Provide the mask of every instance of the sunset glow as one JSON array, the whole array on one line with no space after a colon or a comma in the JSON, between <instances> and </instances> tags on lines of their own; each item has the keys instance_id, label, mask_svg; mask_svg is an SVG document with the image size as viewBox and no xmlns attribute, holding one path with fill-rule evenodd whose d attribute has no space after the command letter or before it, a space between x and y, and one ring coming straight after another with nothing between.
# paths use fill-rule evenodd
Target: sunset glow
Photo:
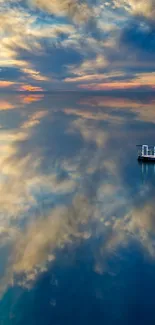
<instances>
[{"instance_id":1,"label":"sunset glow","mask_svg":"<svg viewBox=\"0 0 155 325\"><path fill-rule=\"evenodd\" d=\"M8 89L12 91L39 92L58 90L87 90L92 91L99 90L103 91L127 89L134 89L152 90L155 86L155 70L154 65L155 43L154 29L155 11L154 0L110 0L106 1L76 0L27 0L23 1L17 0L1 0L1 13L0 28L1 32L0 36L1 40L0 63L0 89Z\"/></svg>"}]
</instances>

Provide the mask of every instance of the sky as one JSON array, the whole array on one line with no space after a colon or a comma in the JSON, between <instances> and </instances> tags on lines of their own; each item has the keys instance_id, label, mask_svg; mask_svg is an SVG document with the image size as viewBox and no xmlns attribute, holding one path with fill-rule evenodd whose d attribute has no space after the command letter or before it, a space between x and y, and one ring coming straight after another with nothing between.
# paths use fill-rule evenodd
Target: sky
<instances>
[{"instance_id":1,"label":"sky","mask_svg":"<svg viewBox=\"0 0 155 325\"><path fill-rule=\"evenodd\" d=\"M102 91L112 90L133 89L147 90L155 88L155 67L154 63L155 47L155 0L120 0L0 0L0 92L9 91L22 91L39 92L55 90Z\"/></svg>"}]
</instances>

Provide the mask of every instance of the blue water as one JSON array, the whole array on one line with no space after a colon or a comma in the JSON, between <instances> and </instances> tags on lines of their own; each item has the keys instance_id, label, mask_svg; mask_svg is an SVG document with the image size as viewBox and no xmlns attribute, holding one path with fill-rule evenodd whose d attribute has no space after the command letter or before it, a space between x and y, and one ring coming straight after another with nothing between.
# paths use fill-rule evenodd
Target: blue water
<instances>
[{"instance_id":1,"label":"blue water","mask_svg":"<svg viewBox=\"0 0 155 325\"><path fill-rule=\"evenodd\" d=\"M155 203L154 199L155 189L155 164L139 164L137 160L136 143L152 144L155 138L155 128L154 95L137 93L107 95L82 93L54 93L41 96L34 94L15 94L2 96L0 100L0 148L1 152L0 165L0 325L41 325L104 324L108 325L145 324L155 324Z\"/></svg>"}]
</instances>

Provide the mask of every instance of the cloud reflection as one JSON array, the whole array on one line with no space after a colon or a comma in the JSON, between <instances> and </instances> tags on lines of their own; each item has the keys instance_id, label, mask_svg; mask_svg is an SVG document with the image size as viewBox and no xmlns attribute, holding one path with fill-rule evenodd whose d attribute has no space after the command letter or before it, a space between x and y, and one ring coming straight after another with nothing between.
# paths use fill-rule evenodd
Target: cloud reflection
<instances>
[{"instance_id":1,"label":"cloud reflection","mask_svg":"<svg viewBox=\"0 0 155 325\"><path fill-rule=\"evenodd\" d=\"M144 141L143 129L148 121L151 135L154 131L152 124L154 99L150 98L147 105L139 95L138 99L94 96L93 98L83 95L76 99L71 93L65 100L57 94L45 97L33 96L28 97L22 96L12 98L10 103L8 98L1 102L13 108L0 111L2 117L2 130L0 130L0 147L1 151L0 168L0 248L8 251L0 281L1 294L3 294L9 285L19 284L27 287L31 287L39 274L47 270L57 257L57 252L64 249L67 245L75 247L86 241L97 241L100 237L100 244L94 251L94 270L101 273L107 271L106 265L108 258L114 254L120 255L120 248L129 246L134 241L151 257L155 258L154 243L154 207L151 184L145 187L139 179L138 169L132 180L134 171L132 162L128 166L127 161L128 154L136 160L134 148L136 141ZM133 146L133 132L135 137ZM135 123L137 128L134 134ZM128 126L131 121L132 127ZM145 112L147 108L147 119ZM19 117L17 121L17 110Z\"/></svg>"}]
</instances>

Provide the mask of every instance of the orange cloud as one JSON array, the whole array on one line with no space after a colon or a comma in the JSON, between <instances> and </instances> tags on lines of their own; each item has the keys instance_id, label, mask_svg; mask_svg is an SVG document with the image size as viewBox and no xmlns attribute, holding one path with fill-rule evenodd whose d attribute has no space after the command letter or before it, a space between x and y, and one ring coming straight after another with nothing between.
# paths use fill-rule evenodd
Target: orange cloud
<instances>
[{"instance_id":1,"label":"orange cloud","mask_svg":"<svg viewBox=\"0 0 155 325\"><path fill-rule=\"evenodd\" d=\"M23 85L17 90L22 91L34 92L37 91L35 92L39 91L37 92L42 92L43 90L44 89L38 86L27 85Z\"/></svg>"},{"instance_id":2,"label":"orange cloud","mask_svg":"<svg viewBox=\"0 0 155 325\"><path fill-rule=\"evenodd\" d=\"M144 84L140 82L110 82L108 83L96 83L86 84L78 85L79 88L91 90L111 90L128 89L132 89L144 86L148 87L148 86L154 89L155 87L155 82L153 83L146 83Z\"/></svg>"},{"instance_id":3,"label":"orange cloud","mask_svg":"<svg viewBox=\"0 0 155 325\"><path fill-rule=\"evenodd\" d=\"M80 88L92 90L106 90L125 89L129 89L141 87L143 86L148 87L148 86L154 89L155 87L155 73L153 72L151 73L140 73L135 74L135 78L133 80L129 81L123 81L111 82L103 83L105 82L99 83L94 83L79 85L78 87ZM89 80L88 78L87 80Z\"/></svg>"},{"instance_id":4,"label":"orange cloud","mask_svg":"<svg viewBox=\"0 0 155 325\"><path fill-rule=\"evenodd\" d=\"M32 94L34 95L26 95L28 96L21 95L20 98L23 103L24 104L28 104L33 102L40 101L42 98L43 100L44 95L42 94L34 94L36 95Z\"/></svg>"},{"instance_id":5,"label":"orange cloud","mask_svg":"<svg viewBox=\"0 0 155 325\"><path fill-rule=\"evenodd\" d=\"M8 110L16 108L14 106L14 105L6 101L2 101L4 100L0 101L0 111L4 110Z\"/></svg>"},{"instance_id":6,"label":"orange cloud","mask_svg":"<svg viewBox=\"0 0 155 325\"><path fill-rule=\"evenodd\" d=\"M125 74L122 74L124 73L117 71L119 72L113 72L101 74L87 74L79 76L64 79L65 82L80 83L84 83L78 85L79 88L91 90L107 90L128 89L137 88L143 86L148 87L148 86L154 89L155 87L155 74L154 72L148 73L138 73L133 76L135 77L130 80L126 80ZM117 78L117 81L113 80L109 81L112 77L113 79ZM122 78L123 76L124 80L123 82Z\"/></svg>"},{"instance_id":7,"label":"orange cloud","mask_svg":"<svg viewBox=\"0 0 155 325\"><path fill-rule=\"evenodd\" d=\"M16 83L9 81L0 80L0 88L3 88L8 87Z\"/></svg>"},{"instance_id":8,"label":"orange cloud","mask_svg":"<svg viewBox=\"0 0 155 325\"><path fill-rule=\"evenodd\" d=\"M39 81L48 81L51 80L47 77L42 75L41 74L40 72L33 69L28 68L24 68L22 69L21 69L24 73L30 76L31 76L32 79Z\"/></svg>"}]
</instances>

